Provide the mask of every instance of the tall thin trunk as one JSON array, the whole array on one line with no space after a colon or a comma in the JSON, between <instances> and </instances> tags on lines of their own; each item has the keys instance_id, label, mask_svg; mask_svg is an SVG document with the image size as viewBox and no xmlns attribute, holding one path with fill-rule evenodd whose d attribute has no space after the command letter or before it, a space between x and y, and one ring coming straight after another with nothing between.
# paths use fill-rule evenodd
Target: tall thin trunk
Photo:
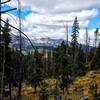
<instances>
[{"instance_id":1,"label":"tall thin trunk","mask_svg":"<svg viewBox=\"0 0 100 100\"><path fill-rule=\"evenodd\" d=\"M21 98L21 94L22 82L22 68L21 63L20 63L19 74L19 85L18 90L19 88L18 93L18 100L22 99ZM19 24L19 30L21 31L21 3L20 0L18 0L18 10ZM20 48L20 62L22 61L22 36L21 32L20 32L19 31L20 37L20 44L19 42Z\"/></svg>"},{"instance_id":2,"label":"tall thin trunk","mask_svg":"<svg viewBox=\"0 0 100 100\"><path fill-rule=\"evenodd\" d=\"M37 91L37 85L35 85L35 94Z\"/></svg>"},{"instance_id":3,"label":"tall thin trunk","mask_svg":"<svg viewBox=\"0 0 100 100\"><path fill-rule=\"evenodd\" d=\"M11 86L11 82L9 82L9 100L12 100L12 95Z\"/></svg>"},{"instance_id":4,"label":"tall thin trunk","mask_svg":"<svg viewBox=\"0 0 100 100\"><path fill-rule=\"evenodd\" d=\"M18 93L18 100L21 100L21 92L22 84L22 80L19 81Z\"/></svg>"},{"instance_id":5,"label":"tall thin trunk","mask_svg":"<svg viewBox=\"0 0 100 100\"><path fill-rule=\"evenodd\" d=\"M86 43L86 51L85 49L86 57L86 63L87 65L87 60L88 54L87 56L88 52L87 54L88 50L88 40L89 38L88 33L88 29L86 27L86 41L85 39Z\"/></svg>"},{"instance_id":6,"label":"tall thin trunk","mask_svg":"<svg viewBox=\"0 0 100 100\"><path fill-rule=\"evenodd\" d=\"M3 55L3 67L2 65L3 69L2 67L2 72L1 85L1 100L3 100L3 98L4 92L3 94L4 86L4 81L5 69L5 42L3 46L4 46L3 49L3 53L2 51Z\"/></svg>"}]
</instances>

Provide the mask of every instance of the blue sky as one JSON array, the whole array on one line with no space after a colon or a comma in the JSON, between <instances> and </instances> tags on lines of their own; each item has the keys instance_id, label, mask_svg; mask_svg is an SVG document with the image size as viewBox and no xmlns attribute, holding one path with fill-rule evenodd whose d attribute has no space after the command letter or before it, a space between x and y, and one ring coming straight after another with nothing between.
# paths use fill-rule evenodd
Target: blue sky
<instances>
[{"instance_id":1,"label":"blue sky","mask_svg":"<svg viewBox=\"0 0 100 100\"><path fill-rule=\"evenodd\" d=\"M73 22L74 19L77 15L78 19L80 28L80 32L79 36L80 38L80 42L83 42L85 33L85 28L87 27L89 31L90 38L93 38L93 35L94 31L97 27L100 28L100 0L55 0L55 3L54 0L20 0L21 6L21 10L22 26L22 31L26 33L30 38L39 38L44 37L57 38L61 38L66 39L66 28L65 30L66 24L69 26L69 39L71 39L70 34L71 36L71 29ZM2 10L4 10L14 7L18 8L18 4L17 0L11 0L11 2L7 3L8 4L2 6ZM11 17L6 14L3 14L2 17L5 21L6 18L9 18L11 24L14 24L17 27L19 26L15 24L14 23L14 21ZM8 13L15 18L18 23L18 10L15 11L10 12ZM6 0L1 0L4 1Z\"/></svg>"}]
</instances>

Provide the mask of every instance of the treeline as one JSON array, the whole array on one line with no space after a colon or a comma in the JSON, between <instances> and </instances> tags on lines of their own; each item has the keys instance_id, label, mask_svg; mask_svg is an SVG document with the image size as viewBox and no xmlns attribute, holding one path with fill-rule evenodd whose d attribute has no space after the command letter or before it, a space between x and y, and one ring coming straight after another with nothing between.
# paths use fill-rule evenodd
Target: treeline
<instances>
[{"instance_id":1,"label":"treeline","mask_svg":"<svg viewBox=\"0 0 100 100\"><path fill-rule=\"evenodd\" d=\"M89 45L88 41L89 41L88 35L86 32L86 43L85 48L80 44L78 43L79 27L78 21L76 17L73 23L72 30L72 39L70 45L69 43L64 41L59 45L48 52L39 52L38 49L33 50L33 52L23 53L19 51L21 50L16 50L10 47L11 39L11 35L10 37L11 31L11 30L8 24L5 24L2 29L2 33L0 36L0 75L1 81L0 85L1 91L1 98L3 98L4 90L5 85L9 84L9 90L10 90L9 94L10 100L12 99L11 92L11 88L14 86L18 87L18 98L21 98L21 90L22 84L23 82L30 83L34 86L36 92L37 85L38 87L43 79L50 78L55 78L61 80L61 84L60 86L63 91L65 87L73 81L75 77L81 75L85 75L86 72L90 70L95 70L100 69L100 43L99 45L98 40L99 32L98 27L94 33L95 34L95 38L94 42L95 46L90 48L89 49ZM9 23L9 19L5 22Z\"/></svg>"}]
</instances>

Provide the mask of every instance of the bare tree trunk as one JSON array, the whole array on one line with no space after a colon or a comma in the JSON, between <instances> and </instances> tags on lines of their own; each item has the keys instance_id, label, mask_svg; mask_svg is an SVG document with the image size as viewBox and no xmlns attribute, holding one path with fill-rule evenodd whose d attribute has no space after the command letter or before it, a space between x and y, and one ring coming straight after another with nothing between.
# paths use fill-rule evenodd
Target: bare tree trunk
<instances>
[{"instance_id":1,"label":"bare tree trunk","mask_svg":"<svg viewBox=\"0 0 100 100\"><path fill-rule=\"evenodd\" d=\"M2 74L1 87L1 100L3 100L3 96L4 92L3 94L4 86L4 66L5 68L4 63L3 61L3 70Z\"/></svg>"},{"instance_id":2,"label":"bare tree trunk","mask_svg":"<svg viewBox=\"0 0 100 100\"><path fill-rule=\"evenodd\" d=\"M22 84L22 80L19 81L18 93L18 100L21 100L21 92Z\"/></svg>"},{"instance_id":3,"label":"bare tree trunk","mask_svg":"<svg viewBox=\"0 0 100 100\"><path fill-rule=\"evenodd\" d=\"M38 92L37 91L37 85L35 85L35 92L34 93Z\"/></svg>"},{"instance_id":4,"label":"bare tree trunk","mask_svg":"<svg viewBox=\"0 0 100 100\"><path fill-rule=\"evenodd\" d=\"M11 89L11 82L9 82L9 100L12 100L12 96Z\"/></svg>"}]
</instances>

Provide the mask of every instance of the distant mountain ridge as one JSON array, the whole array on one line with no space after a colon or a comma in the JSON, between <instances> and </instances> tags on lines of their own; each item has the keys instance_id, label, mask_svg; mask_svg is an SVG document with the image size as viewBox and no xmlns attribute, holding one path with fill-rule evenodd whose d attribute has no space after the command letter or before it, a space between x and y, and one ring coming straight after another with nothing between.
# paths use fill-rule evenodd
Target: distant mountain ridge
<instances>
[{"instance_id":1,"label":"distant mountain ridge","mask_svg":"<svg viewBox=\"0 0 100 100\"><path fill-rule=\"evenodd\" d=\"M45 38L33 38L35 39L30 39L34 47L39 48L44 48L55 47L60 44L63 43L61 42L65 40L61 39L57 39ZM12 39L11 45L13 48L17 48L18 50L20 42L20 37L17 35L11 35ZM32 47L29 41L26 37L22 36L22 48L29 50L33 48Z\"/></svg>"},{"instance_id":2,"label":"distant mountain ridge","mask_svg":"<svg viewBox=\"0 0 100 100\"><path fill-rule=\"evenodd\" d=\"M52 49L50 48L55 47L62 43L62 41L63 41L67 42L63 39L58 39L44 38L33 38L35 39L30 39L32 43L35 48L41 48ZM19 49L20 39L21 38L17 35L11 35L12 38L11 47L18 49ZM33 49L29 41L26 37L22 36L22 49L25 50L32 50ZM82 47L85 51L86 48L90 49L94 47L92 46L87 46L84 44L82 44ZM69 44L71 43L69 42L68 42Z\"/></svg>"}]
</instances>

